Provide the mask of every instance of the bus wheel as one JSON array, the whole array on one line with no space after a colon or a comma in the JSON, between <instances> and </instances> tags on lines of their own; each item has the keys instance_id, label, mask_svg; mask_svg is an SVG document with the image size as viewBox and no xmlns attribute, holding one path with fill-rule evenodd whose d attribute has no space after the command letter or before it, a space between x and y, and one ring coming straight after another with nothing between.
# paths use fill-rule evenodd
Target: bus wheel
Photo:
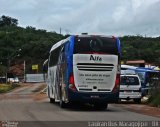
<instances>
[{"instance_id":1,"label":"bus wheel","mask_svg":"<svg viewBox=\"0 0 160 127\"><path fill-rule=\"evenodd\" d=\"M60 101L60 107L62 108L66 108L67 106L67 105L61 98Z\"/></svg>"},{"instance_id":2,"label":"bus wheel","mask_svg":"<svg viewBox=\"0 0 160 127\"><path fill-rule=\"evenodd\" d=\"M108 108L108 103L96 103L95 105L94 103L94 108L100 110L104 110Z\"/></svg>"},{"instance_id":3,"label":"bus wheel","mask_svg":"<svg viewBox=\"0 0 160 127\"><path fill-rule=\"evenodd\" d=\"M64 100L64 97L62 89L61 88L60 95L60 107L62 108L66 108L67 107L67 103L66 103L62 100Z\"/></svg>"},{"instance_id":4,"label":"bus wheel","mask_svg":"<svg viewBox=\"0 0 160 127\"><path fill-rule=\"evenodd\" d=\"M48 87L48 96L50 100L50 103L54 103L55 101L55 99L50 97L50 92Z\"/></svg>"}]
</instances>

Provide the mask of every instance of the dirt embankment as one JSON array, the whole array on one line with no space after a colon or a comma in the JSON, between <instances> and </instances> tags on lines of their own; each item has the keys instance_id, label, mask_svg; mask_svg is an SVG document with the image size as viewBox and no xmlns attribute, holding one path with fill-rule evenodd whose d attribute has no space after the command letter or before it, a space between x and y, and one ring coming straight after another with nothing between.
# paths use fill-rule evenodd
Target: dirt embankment
<instances>
[{"instance_id":1,"label":"dirt embankment","mask_svg":"<svg viewBox=\"0 0 160 127\"><path fill-rule=\"evenodd\" d=\"M135 112L146 115L154 116L155 117L159 117L160 119L160 108L156 107L153 107L149 105L145 104L141 104L127 103L121 103L121 106L125 107L127 110Z\"/></svg>"}]
</instances>

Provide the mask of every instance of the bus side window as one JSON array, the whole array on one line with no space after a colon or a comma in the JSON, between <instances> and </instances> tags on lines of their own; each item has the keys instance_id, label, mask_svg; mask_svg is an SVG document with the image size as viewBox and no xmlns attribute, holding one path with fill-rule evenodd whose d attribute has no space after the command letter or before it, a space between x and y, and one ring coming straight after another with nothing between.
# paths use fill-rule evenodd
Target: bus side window
<instances>
[{"instance_id":1,"label":"bus side window","mask_svg":"<svg viewBox=\"0 0 160 127\"><path fill-rule=\"evenodd\" d=\"M65 52L64 44L61 48L60 55L60 61L63 62L64 62L64 50Z\"/></svg>"},{"instance_id":2,"label":"bus side window","mask_svg":"<svg viewBox=\"0 0 160 127\"><path fill-rule=\"evenodd\" d=\"M61 48L59 46L58 48L51 52L50 56L50 60L49 65L50 67L54 66L58 63L59 55Z\"/></svg>"}]
</instances>

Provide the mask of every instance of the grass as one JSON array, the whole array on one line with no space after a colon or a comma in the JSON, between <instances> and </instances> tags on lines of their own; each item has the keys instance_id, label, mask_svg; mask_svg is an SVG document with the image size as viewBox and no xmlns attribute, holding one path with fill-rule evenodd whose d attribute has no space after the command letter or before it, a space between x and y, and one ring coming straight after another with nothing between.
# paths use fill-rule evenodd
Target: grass
<instances>
[{"instance_id":1,"label":"grass","mask_svg":"<svg viewBox=\"0 0 160 127\"><path fill-rule=\"evenodd\" d=\"M152 95L151 96L148 101L150 105L158 107L160 106L160 89L157 91L155 91L157 92Z\"/></svg>"},{"instance_id":2,"label":"grass","mask_svg":"<svg viewBox=\"0 0 160 127\"><path fill-rule=\"evenodd\" d=\"M0 94L3 93L5 93L21 85L15 84L0 84Z\"/></svg>"},{"instance_id":3,"label":"grass","mask_svg":"<svg viewBox=\"0 0 160 127\"><path fill-rule=\"evenodd\" d=\"M160 79L156 84L157 88L156 86L153 90L152 88L151 96L149 98L148 103L153 106L160 107Z\"/></svg>"}]
</instances>

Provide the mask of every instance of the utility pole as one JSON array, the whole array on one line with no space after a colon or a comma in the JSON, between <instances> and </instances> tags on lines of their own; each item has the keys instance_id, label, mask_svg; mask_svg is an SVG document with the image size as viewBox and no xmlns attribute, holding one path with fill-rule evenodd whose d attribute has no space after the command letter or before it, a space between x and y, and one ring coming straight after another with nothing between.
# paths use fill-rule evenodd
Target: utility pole
<instances>
[{"instance_id":1,"label":"utility pole","mask_svg":"<svg viewBox=\"0 0 160 127\"><path fill-rule=\"evenodd\" d=\"M25 73L26 69L26 64L24 59L24 82L26 82L26 77L25 75L26 71Z\"/></svg>"},{"instance_id":2,"label":"utility pole","mask_svg":"<svg viewBox=\"0 0 160 127\"><path fill-rule=\"evenodd\" d=\"M60 35L61 33L61 26L60 28Z\"/></svg>"}]
</instances>

